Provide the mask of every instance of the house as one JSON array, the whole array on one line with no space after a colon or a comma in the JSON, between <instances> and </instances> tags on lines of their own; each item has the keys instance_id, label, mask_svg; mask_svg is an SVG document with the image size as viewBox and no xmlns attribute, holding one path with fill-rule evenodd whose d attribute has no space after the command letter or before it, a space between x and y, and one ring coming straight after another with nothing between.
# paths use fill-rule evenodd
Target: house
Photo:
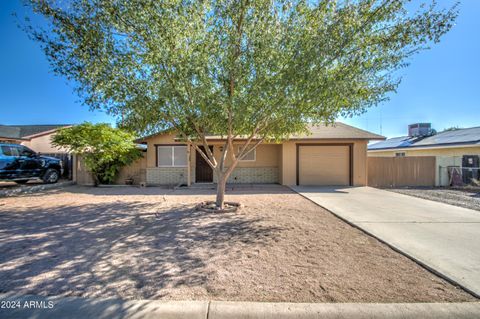
<instances>
[{"instance_id":1,"label":"house","mask_svg":"<svg viewBox=\"0 0 480 319\"><path fill-rule=\"evenodd\" d=\"M72 125L64 124L59 124L57 125L0 125L0 141L12 142L24 145L38 153L47 154L63 154L67 152L64 149L56 147L51 144L51 138L59 128L69 127Z\"/></svg>"},{"instance_id":2,"label":"house","mask_svg":"<svg viewBox=\"0 0 480 319\"><path fill-rule=\"evenodd\" d=\"M228 183L278 183L284 185L348 185L363 186L367 184L367 143L372 140L384 140L384 137L341 123L337 123L333 126L322 125L310 126L310 135L296 135L281 143L262 143L239 163L229 178ZM194 147L183 142L174 132L167 131L145 137L137 142L147 144L145 178L147 185L213 183L217 180L212 170ZM219 136L207 136L207 140L215 157L219 159L226 140ZM240 147L242 140L235 140L235 147Z\"/></svg>"},{"instance_id":3,"label":"house","mask_svg":"<svg viewBox=\"0 0 480 319\"><path fill-rule=\"evenodd\" d=\"M472 167L473 173L478 175L478 171L480 152L480 127L448 130L438 133L431 129L430 123L419 123L410 125L407 136L392 138L368 146L368 157L390 157L432 156L436 157L436 180L435 184L438 186L445 186L449 185L449 167Z\"/></svg>"}]
</instances>

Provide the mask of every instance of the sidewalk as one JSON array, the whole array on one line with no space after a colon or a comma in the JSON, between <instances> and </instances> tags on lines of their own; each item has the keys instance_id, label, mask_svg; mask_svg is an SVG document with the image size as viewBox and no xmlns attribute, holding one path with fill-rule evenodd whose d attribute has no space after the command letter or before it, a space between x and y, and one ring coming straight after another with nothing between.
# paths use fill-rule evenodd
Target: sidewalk
<instances>
[{"instance_id":1,"label":"sidewalk","mask_svg":"<svg viewBox=\"0 0 480 319\"><path fill-rule=\"evenodd\" d=\"M42 319L59 318L69 318L73 319L88 318L104 319L108 318L121 319L216 319L254 319L258 318L267 319L288 319L292 318L303 319L319 318L326 319L341 319L354 318L358 319L375 318L414 318L433 319L454 318L467 319L480 317L480 303L445 303L399 304L339 303L335 304L327 303L270 303L248 302L198 301L169 301L139 300L125 301L118 299L99 299L65 298L30 296L8 296L2 295L0 299L3 308L0 308L0 318L5 319L13 318L17 319L28 318ZM19 304L17 309L5 309L5 306L11 307Z\"/></svg>"}]
</instances>

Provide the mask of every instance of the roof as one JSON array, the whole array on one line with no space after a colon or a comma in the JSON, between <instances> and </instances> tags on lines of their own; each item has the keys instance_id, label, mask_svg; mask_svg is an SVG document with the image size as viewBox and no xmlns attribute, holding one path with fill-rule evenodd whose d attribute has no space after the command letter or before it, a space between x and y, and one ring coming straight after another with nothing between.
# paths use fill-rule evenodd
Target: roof
<instances>
[{"instance_id":1,"label":"roof","mask_svg":"<svg viewBox=\"0 0 480 319\"><path fill-rule=\"evenodd\" d=\"M354 139L377 140L384 140L386 137L363 130L357 128L340 122L337 122L332 125L309 125L309 129L311 134L293 135L289 138L292 139L302 140L317 139ZM170 130L164 131L138 139L137 142L143 142L147 139L152 137L170 132ZM221 139L225 139L225 137L218 135L208 135L205 137L209 140ZM244 139L247 137L241 137L238 139Z\"/></svg>"},{"instance_id":2,"label":"roof","mask_svg":"<svg viewBox=\"0 0 480 319\"><path fill-rule=\"evenodd\" d=\"M290 139L355 139L378 140L384 140L386 137L373 133L339 122L336 122L332 125L309 125L310 135L293 135Z\"/></svg>"},{"instance_id":3,"label":"roof","mask_svg":"<svg viewBox=\"0 0 480 319\"><path fill-rule=\"evenodd\" d=\"M15 127L0 125L0 137L11 138L20 138L20 129L17 127Z\"/></svg>"},{"instance_id":4,"label":"roof","mask_svg":"<svg viewBox=\"0 0 480 319\"><path fill-rule=\"evenodd\" d=\"M73 126L70 124L51 124L49 125L0 125L0 137L16 139L27 139L36 135L39 135L51 132L59 128Z\"/></svg>"},{"instance_id":5,"label":"roof","mask_svg":"<svg viewBox=\"0 0 480 319\"><path fill-rule=\"evenodd\" d=\"M480 145L480 127L474 127L468 128L441 132L431 136L418 138L406 137L400 137L388 139L384 141L369 145L368 150L379 150L398 149L422 147L454 146L456 145L460 146L469 145Z\"/></svg>"}]
</instances>

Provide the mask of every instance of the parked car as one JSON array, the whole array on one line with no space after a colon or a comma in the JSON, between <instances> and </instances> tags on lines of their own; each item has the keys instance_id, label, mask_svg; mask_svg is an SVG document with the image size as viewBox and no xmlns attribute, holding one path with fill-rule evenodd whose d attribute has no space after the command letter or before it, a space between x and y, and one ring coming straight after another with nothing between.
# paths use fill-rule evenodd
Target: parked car
<instances>
[{"instance_id":1,"label":"parked car","mask_svg":"<svg viewBox=\"0 0 480 319\"><path fill-rule=\"evenodd\" d=\"M20 184L26 183L30 180L36 179L40 179L47 183L56 183L63 172L63 165L61 160L56 158L40 155L28 148L22 145L14 144L0 143L0 180L5 181L13 181Z\"/></svg>"}]
</instances>

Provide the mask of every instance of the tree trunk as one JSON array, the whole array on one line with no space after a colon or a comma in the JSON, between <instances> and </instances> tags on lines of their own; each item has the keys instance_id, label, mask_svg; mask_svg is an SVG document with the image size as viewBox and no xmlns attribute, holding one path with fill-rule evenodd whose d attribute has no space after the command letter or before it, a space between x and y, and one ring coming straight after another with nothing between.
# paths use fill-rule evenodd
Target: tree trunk
<instances>
[{"instance_id":1,"label":"tree trunk","mask_svg":"<svg viewBox=\"0 0 480 319\"><path fill-rule=\"evenodd\" d=\"M225 192L226 188L227 174L223 173L221 173L216 176L218 177L217 184L216 204L217 208L222 209L224 208L224 204Z\"/></svg>"}]
</instances>

